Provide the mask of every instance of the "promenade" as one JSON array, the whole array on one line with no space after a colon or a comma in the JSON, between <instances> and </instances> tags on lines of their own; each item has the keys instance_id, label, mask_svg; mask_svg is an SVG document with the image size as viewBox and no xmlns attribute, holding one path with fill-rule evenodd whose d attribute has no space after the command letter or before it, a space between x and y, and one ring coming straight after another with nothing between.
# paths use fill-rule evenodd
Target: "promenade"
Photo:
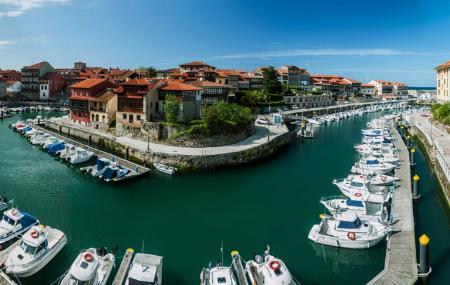
<instances>
[{"instance_id":1,"label":"promenade","mask_svg":"<svg viewBox=\"0 0 450 285\"><path fill-rule=\"evenodd\" d=\"M415 241L414 218L412 200L411 177L409 153L397 130L393 127L390 128L396 139L396 147L400 149L399 156L401 163L400 167L395 171L397 177L401 179L400 185L394 193L392 200L391 212L394 221L393 230L388 240L386 249L385 268L367 284L372 285L414 285L418 277Z\"/></svg>"}]
</instances>

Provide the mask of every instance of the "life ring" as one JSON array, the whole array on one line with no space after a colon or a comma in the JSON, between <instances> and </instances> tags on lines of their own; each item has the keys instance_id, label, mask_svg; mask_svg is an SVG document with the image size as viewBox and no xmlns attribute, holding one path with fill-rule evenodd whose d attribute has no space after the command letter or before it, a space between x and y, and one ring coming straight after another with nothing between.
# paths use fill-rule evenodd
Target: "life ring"
<instances>
[{"instance_id":1,"label":"life ring","mask_svg":"<svg viewBox=\"0 0 450 285\"><path fill-rule=\"evenodd\" d=\"M37 239L39 237L39 233L37 231L33 230L31 233L31 237L34 239Z\"/></svg>"},{"instance_id":2,"label":"life ring","mask_svg":"<svg viewBox=\"0 0 450 285\"><path fill-rule=\"evenodd\" d=\"M19 213L18 212L17 209L13 209L11 212L12 215L15 216Z\"/></svg>"},{"instance_id":3,"label":"life ring","mask_svg":"<svg viewBox=\"0 0 450 285\"><path fill-rule=\"evenodd\" d=\"M362 194L358 192L353 195L356 197L361 197L362 195Z\"/></svg>"},{"instance_id":4,"label":"life ring","mask_svg":"<svg viewBox=\"0 0 450 285\"><path fill-rule=\"evenodd\" d=\"M348 238L353 241L356 239L356 234L353 232L348 232L347 235Z\"/></svg>"},{"instance_id":5,"label":"life ring","mask_svg":"<svg viewBox=\"0 0 450 285\"><path fill-rule=\"evenodd\" d=\"M91 262L93 259L93 255L90 253L86 253L84 256L84 260L87 262Z\"/></svg>"},{"instance_id":6,"label":"life ring","mask_svg":"<svg viewBox=\"0 0 450 285\"><path fill-rule=\"evenodd\" d=\"M275 271L280 269L281 265L280 262L275 260L276 261L272 261L269 263L269 267L273 270Z\"/></svg>"}]
</instances>

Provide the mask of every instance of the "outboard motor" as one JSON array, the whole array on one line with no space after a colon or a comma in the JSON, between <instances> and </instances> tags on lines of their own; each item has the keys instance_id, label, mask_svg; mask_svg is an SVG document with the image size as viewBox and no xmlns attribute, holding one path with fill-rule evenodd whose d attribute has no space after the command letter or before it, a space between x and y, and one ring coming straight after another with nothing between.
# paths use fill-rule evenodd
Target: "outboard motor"
<instances>
[{"instance_id":1,"label":"outboard motor","mask_svg":"<svg viewBox=\"0 0 450 285\"><path fill-rule=\"evenodd\" d=\"M106 251L106 247L102 247L97 249L97 254L102 257L106 255L107 249Z\"/></svg>"},{"instance_id":2,"label":"outboard motor","mask_svg":"<svg viewBox=\"0 0 450 285\"><path fill-rule=\"evenodd\" d=\"M256 263L261 264L264 262L264 258L260 255L255 255L255 256L254 258Z\"/></svg>"},{"instance_id":3,"label":"outboard motor","mask_svg":"<svg viewBox=\"0 0 450 285\"><path fill-rule=\"evenodd\" d=\"M114 256L116 252L117 252L119 248L118 246L113 246L111 250L111 252Z\"/></svg>"}]
</instances>

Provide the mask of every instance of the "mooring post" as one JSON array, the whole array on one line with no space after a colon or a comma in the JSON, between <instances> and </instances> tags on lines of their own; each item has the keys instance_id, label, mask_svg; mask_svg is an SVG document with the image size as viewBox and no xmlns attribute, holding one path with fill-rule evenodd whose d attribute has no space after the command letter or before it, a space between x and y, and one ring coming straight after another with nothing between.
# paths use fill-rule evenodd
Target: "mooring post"
<instances>
[{"instance_id":1,"label":"mooring post","mask_svg":"<svg viewBox=\"0 0 450 285\"><path fill-rule=\"evenodd\" d=\"M413 148L411 148L410 153L410 164L411 166L415 166L416 165L415 160L415 154L416 150Z\"/></svg>"},{"instance_id":2,"label":"mooring post","mask_svg":"<svg viewBox=\"0 0 450 285\"><path fill-rule=\"evenodd\" d=\"M129 147L127 146L126 148L125 159L128 160L129 158Z\"/></svg>"},{"instance_id":3,"label":"mooring post","mask_svg":"<svg viewBox=\"0 0 450 285\"><path fill-rule=\"evenodd\" d=\"M420 177L416 174L413 178L413 197L411 197L415 200L419 199L420 198L419 189L419 183Z\"/></svg>"},{"instance_id":4,"label":"mooring post","mask_svg":"<svg viewBox=\"0 0 450 285\"><path fill-rule=\"evenodd\" d=\"M63 133L62 132L62 126L60 124L59 129L59 134Z\"/></svg>"},{"instance_id":5,"label":"mooring post","mask_svg":"<svg viewBox=\"0 0 450 285\"><path fill-rule=\"evenodd\" d=\"M420 249L419 247L419 251L420 258L419 263L419 277L427 277L431 272L431 268L429 265L429 244L430 240L428 236L424 234L419 238Z\"/></svg>"},{"instance_id":6,"label":"mooring post","mask_svg":"<svg viewBox=\"0 0 450 285\"><path fill-rule=\"evenodd\" d=\"M407 148L410 149L411 147L411 137L409 134L406 138L407 144Z\"/></svg>"},{"instance_id":7,"label":"mooring post","mask_svg":"<svg viewBox=\"0 0 450 285\"><path fill-rule=\"evenodd\" d=\"M93 145L92 144L92 135L89 135L89 146Z\"/></svg>"}]
</instances>

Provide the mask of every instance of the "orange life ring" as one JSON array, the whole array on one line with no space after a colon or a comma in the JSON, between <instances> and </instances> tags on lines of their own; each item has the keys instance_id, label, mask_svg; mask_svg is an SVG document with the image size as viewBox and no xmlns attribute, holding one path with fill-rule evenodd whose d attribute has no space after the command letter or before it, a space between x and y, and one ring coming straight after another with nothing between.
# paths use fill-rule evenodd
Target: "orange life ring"
<instances>
[{"instance_id":1,"label":"orange life ring","mask_svg":"<svg viewBox=\"0 0 450 285\"><path fill-rule=\"evenodd\" d=\"M84 260L88 262L91 262L93 259L93 255L89 253L86 253L84 256Z\"/></svg>"},{"instance_id":2,"label":"orange life ring","mask_svg":"<svg viewBox=\"0 0 450 285\"><path fill-rule=\"evenodd\" d=\"M347 235L348 238L353 241L356 239L356 234L353 232L348 232Z\"/></svg>"},{"instance_id":3,"label":"orange life ring","mask_svg":"<svg viewBox=\"0 0 450 285\"><path fill-rule=\"evenodd\" d=\"M269 263L269 267L273 270L275 271L280 269L281 265L279 261L272 261Z\"/></svg>"},{"instance_id":4,"label":"orange life ring","mask_svg":"<svg viewBox=\"0 0 450 285\"><path fill-rule=\"evenodd\" d=\"M361 197L362 195L362 194L358 192L353 195L356 197Z\"/></svg>"},{"instance_id":5,"label":"orange life ring","mask_svg":"<svg viewBox=\"0 0 450 285\"><path fill-rule=\"evenodd\" d=\"M11 212L13 216L16 216L18 213L19 212L15 209L14 208Z\"/></svg>"},{"instance_id":6,"label":"orange life ring","mask_svg":"<svg viewBox=\"0 0 450 285\"><path fill-rule=\"evenodd\" d=\"M39 237L39 233L37 231L33 230L31 233L31 237L35 239L37 239Z\"/></svg>"}]
</instances>

